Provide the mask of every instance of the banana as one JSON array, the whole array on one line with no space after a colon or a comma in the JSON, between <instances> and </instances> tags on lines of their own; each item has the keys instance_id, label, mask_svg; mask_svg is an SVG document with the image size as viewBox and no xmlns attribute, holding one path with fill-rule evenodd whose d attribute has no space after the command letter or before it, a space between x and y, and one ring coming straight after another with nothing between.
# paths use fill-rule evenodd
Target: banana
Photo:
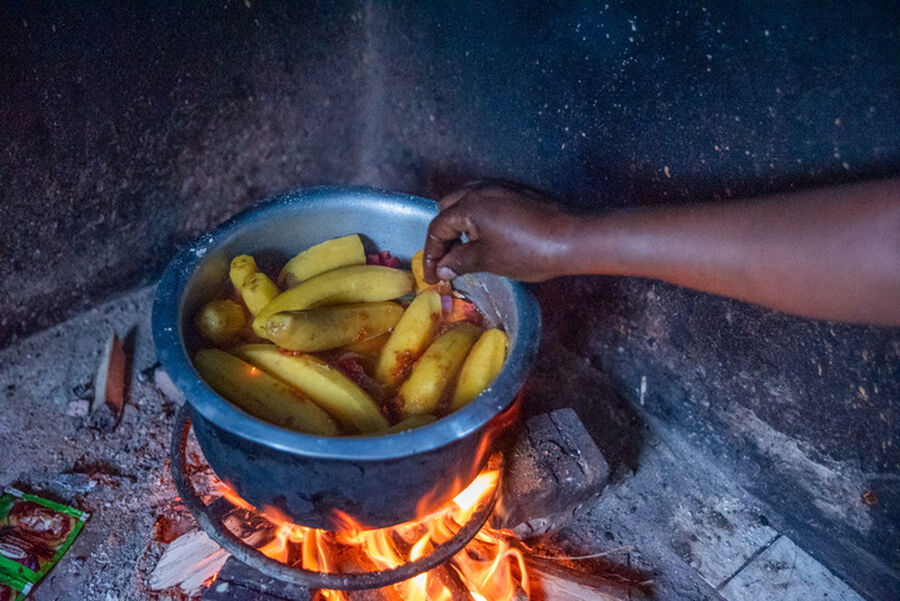
<instances>
[{"instance_id":1,"label":"banana","mask_svg":"<svg viewBox=\"0 0 900 601\"><path fill-rule=\"evenodd\" d=\"M267 275L258 271L246 277L239 289L242 297L252 315L256 315L275 298L279 295L279 290Z\"/></svg>"},{"instance_id":2,"label":"banana","mask_svg":"<svg viewBox=\"0 0 900 601\"><path fill-rule=\"evenodd\" d=\"M417 296L403 314L381 352L376 367L375 375L377 380L393 389L400 384L414 361L420 356L433 337L440 321L442 310L440 295L432 290L426 290Z\"/></svg>"},{"instance_id":3,"label":"banana","mask_svg":"<svg viewBox=\"0 0 900 601\"><path fill-rule=\"evenodd\" d=\"M401 386L398 393L399 404L405 417L417 414L430 413L435 409L445 388L458 372L470 349L481 333L481 329L469 323L462 323L441 336L431 344L414 366L410 377Z\"/></svg>"},{"instance_id":4,"label":"banana","mask_svg":"<svg viewBox=\"0 0 900 601\"><path fill-rule=\"evenodd\" d=\"M354 234L322 242L307 249L297 255L286 264L277 278L279 285L285 288L290 288L321 273L342 267L354 265L361 265L366 263L366 258L361 239L358 235Z\"/></svg>"},{"instance_id":5,"label":"banana","mask_svg":"<svg viewBox=\"0 0 900 601\"><path fill-rule=\"evenodd\" d=\"M401 306L392 302L379 302L346 305L301 311L278 313L270 317L264 327L266 333L265 338L284 348L308 352L329 350L374 337L388 331L397 324L404 312Z\"/></svg>"},{"instance_id":6,"label":"banana","mask_svg":"<svg viewBox=\"0 0 900 601\"><path fill-rule=\"evenodd\" d=\"M280 380L234 356L218 349L201 349L194 356L194 365L201 376L215 391L248 413L279 426L306 433L329 436L338 435L338 429L333 419L315 403Z\"/></svg>"},{"instance_id":7,"label":"banana","mask_svg":"<svg viewBox=\"0 0 900 601\"><path fill-rule=\"evenodd\" d=\"M229 300L215 300L205 305L195 316L195 324L203 336L216 344L220 344L228 340L242 330L246 324L246 319L243 308L238 304Z\"/></svg>"},{"instance_id":8,"label":"banana","mask_svg":"<svg viewBox=\"0 0 900 601\"><path fill-rule=\"evenodd\" d=\"M273 314L288 311L297 311L322 306L351 303L384 301L394 299L410 292L413 286L413 279L410 272L381 266L367 265L357 265L332 270L314 277L280 294L260 311L253 323L253 330L260 336L265 336L265 324Z\"/></svg>"},{"instance_id":9,"label":"banana","mask_svg":"<svg viewBox=\"0 0 900 601\"><path fill-rule=\"evenodd\" d=\"M239 255L232 260L230 267L229 276L235 290L240 290L245 279L250 275L257 272L258 268L254 258L249 255Z\"/></svg>"},{"instance_id":10,"label":"banana","mask_svg":"<svg viewBox=\"0 0 900 601\"><path fill-rule=\"evenodd\" d=\"M354 435L355 438L367 437L397 433L418 428L423 427L437 421L437 417L430 414L420 414L416 415L411 415L385 430L368 434L358 435Z\"/></svg>"},{"instance_id":11,"label":"banana","mask_svg":"<svg viewBox=\"0 0 900 601\"><path fill-rule=\"evenodd\" d=\"M402 420L396 424L390 427L386 433L397 433L425 426L434 422L438 419L434 416L429 414L420 414L416 415L412 415Z\"/></svg>"},{"instance_id":12,"label":"banana","mask_svg":"<svg viewBox=\"0 0 900 601\"><path fill-rule=\"evenodd\" d=\"M345 429L360 433L367 433L385 430L390 426L387 419L382 415L374 401L360 388L335 368L314 356L301 353L295 356L281 354L273 345L263 344L248 344L239 346L233 349L236 355L301 391L338 421Z\"/></svg>"},{"instance_id":13,"label":"banana","mask_svg":"<svg viewBox=\"0 0 900 601\"><path fill-rule=\"evenodd\" d=\"M507 335L499 329L491 329L484 332L473 346L460 370L451 406L452 411L456 411L470 402L492 383L502 368L505 357L507 342Z\"/></svg>"},{"instance_id":14,"label":"banana","mask_svg":"<svg viewBox=\"0 0 900 601\"><path fill-rule=\"evenodd\" d=\"M391 332L385 332L377 336L351 343L343 347L343 352L353 352L368 357L373 360L377 360L382 348L390 336Z\"/></svg>"},{"instance_id":15,"label":"banana","mask_svg":"<svg viewBox=\"0 0 900 601\"><path fill-rule=\"evenodd\" d=\"M411 261L411 270L413 274L415 282L415 288L417 292L429 289L429 285L425 282L424 277L423 259L424 253L422 249L415 251Z\"/></svg>"}]
</instances>

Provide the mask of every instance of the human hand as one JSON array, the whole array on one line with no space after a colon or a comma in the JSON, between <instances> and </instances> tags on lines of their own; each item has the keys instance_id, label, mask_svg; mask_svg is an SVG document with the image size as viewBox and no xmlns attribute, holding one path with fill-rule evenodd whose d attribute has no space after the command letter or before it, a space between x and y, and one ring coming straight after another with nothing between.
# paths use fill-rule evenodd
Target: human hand
<instances>
[{"instance_id":1,"label":"human hand","mask_svg":"<svg viewBox=\"0 0 900 601\"><path fill-rule=\"evenodd\" d=\"M424 250L423 264L425 281L431 284L473 272L488 272L525 281L541 281L564 273L564 258L568 245L567 233L571 225L570 218L538 192L532 189L507 182L493 181L480 181L465 186L439 200L440 212L430 224ZM461 240L461 234L466 234L467 242Z\"/></svg>"}]
</instances>

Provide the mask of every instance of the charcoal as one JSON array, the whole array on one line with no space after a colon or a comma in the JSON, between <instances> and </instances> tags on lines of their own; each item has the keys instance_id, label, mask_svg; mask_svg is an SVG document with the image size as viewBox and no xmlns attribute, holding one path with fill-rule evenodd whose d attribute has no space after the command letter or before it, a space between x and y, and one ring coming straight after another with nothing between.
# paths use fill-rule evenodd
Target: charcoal
<instances>
[{"instance_id":1,"label":"charcoal","mask_svg":"<svg viewBox=\"0 0 900 601\"><path fill-rule=\"evenodd\" d=\"M310 590L302 586L285 583L263 574L232 557L225 564L219 574L216 581L202 597L202 601L241 601L245 599L257 601L309 601L313 598ZM252 592L252 595L247 595L246 591Z\"/></svg>"}]
</instances>

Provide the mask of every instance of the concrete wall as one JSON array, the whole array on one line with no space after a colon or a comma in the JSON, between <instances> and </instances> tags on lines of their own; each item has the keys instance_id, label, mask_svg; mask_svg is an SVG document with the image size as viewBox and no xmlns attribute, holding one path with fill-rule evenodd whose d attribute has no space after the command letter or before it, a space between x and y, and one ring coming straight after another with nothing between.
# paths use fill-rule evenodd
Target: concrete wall
<instances>
[{"instance_id":1,"label":"concrete wall","mask_svg":"<svg viewBox=\"0 0 900 601\"><path fill-rule=\"evenodd\" d=\"M645 3L576 4L544 8L459 2L437 8L413 3L279 4L231 3L210 6L140 7L5 5L0 11L0 254L0 345L156 276L178 245L251 203L277 191L317 183L361 183L434 196L471 177L500 176L528 182L584 209L691 202L726 202L736 197L900 173L900 112L897 100L897 4L700 8L690 2L661 9ZM900 393L900 333L890 330L809 321L656 282L622 278L570 278L537 286L547 325L541 370L603 369L624 399L678 427L695 442L716 450L743 483L773 504L770 516L852 584L875 598L897 585L899 517L897 424ZM549 353L555 343L585 358L585 366L560 366ZM872 506L862 500L868 490L879 500Z\"/></svg>"}]
</instances>

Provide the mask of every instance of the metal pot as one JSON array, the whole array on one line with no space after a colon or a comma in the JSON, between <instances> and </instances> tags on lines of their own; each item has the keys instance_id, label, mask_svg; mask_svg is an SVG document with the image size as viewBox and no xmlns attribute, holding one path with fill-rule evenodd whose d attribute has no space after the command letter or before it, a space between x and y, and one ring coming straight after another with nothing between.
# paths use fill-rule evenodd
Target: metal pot
<instances>
[{"instance_id":1,"label":"metal pot","mask_svg":"<svg viewBox=\"0 0 900 601\"><path fill-rule=\"evenodd\" d=\"M212 390L197 374L189 357L192 347L189 322L195 311L215 293L225 281L231 258L244 252L258 257L275 254L283 262L306 247L339 236L358 232L372 248L387 249L407 263L424 242L427 225L438 211L434 201L364 188L314 188L287 193L247 209L179 251L159 280L153 312L153 335L160 362L191 406L195 433L206 458L216 474L256 507L276 506L301 525L331 529L341 524L336 509L368 527L392 526L438 508L465 487L481 469L500 414L509 406L523 383L537 351L541 316L535 298L518 282L488 274L463 276L454 283L482 308L488 319L502 325L510 339L506 363L494 384L465 408L422 428L389 435L366 437L321 437L286 430L246 414Z\"/></svg>"}]
</instances>

